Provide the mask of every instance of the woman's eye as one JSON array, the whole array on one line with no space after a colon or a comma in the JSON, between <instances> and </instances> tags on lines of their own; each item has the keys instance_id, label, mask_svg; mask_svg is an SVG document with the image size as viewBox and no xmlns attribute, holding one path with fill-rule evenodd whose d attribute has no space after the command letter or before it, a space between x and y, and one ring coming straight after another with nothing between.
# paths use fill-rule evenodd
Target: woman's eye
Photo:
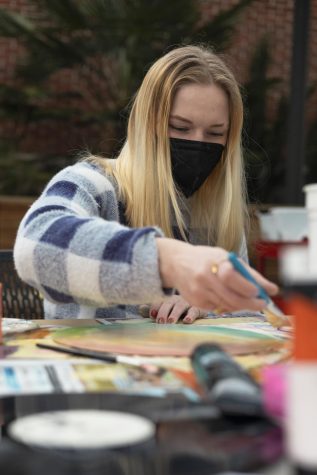
<instances>
[{"instance_id":1,"label":"woman's eye","mask_svg":"<svg viewBox=\"0 0 317 475\"><path fill-rule=\"evenodd\" d=\"M208 135L216 137L223 137L224 134L221 132L222 133L211 132L209 133L208 134Z\"/></svg>"},{"instance_id":2,"label":"woman's eye","mask_svg":"<svg viewBox=\"0 0 317 475\"><path fill-rule=\"evenodd\" d=\"M170 127L171 129L183 132L187 132L189 129L185 127L179 127L172 125L170 125Z\"/></svg>"}]
</instances>

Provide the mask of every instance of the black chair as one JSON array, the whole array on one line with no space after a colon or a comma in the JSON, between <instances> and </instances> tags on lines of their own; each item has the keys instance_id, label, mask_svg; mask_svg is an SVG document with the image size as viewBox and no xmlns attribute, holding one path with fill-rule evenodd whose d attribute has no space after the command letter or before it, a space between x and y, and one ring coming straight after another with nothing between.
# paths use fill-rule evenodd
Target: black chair
<instances>
[{"instance_id":1,"label":"black chair","mask_svg":"<svg viewBox=\"0 0 317 475\"><path fill-rule=\"evenodd\" d=\"M10 318L35 319L40 319L44 318L43 300L38 291L21 280L18 275L14 267L13 254L13 250L0 250L0 283L2 283L2 291L3 317Z\"/></svg>"}]
</instances>

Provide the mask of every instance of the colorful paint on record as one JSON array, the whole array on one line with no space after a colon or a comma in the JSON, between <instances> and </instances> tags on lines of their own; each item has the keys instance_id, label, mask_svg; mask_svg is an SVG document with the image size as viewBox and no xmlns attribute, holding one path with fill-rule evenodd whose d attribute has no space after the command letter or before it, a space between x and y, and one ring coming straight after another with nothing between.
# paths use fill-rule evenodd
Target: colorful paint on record
<instances>
[{"instance_id":1,"label":"colorful paint on record","mask_svg":"<svg viewBox=\"0 0 317 475\"><path fill-rule=\"evenodd\" d=\"M213 342L222 345L224 349L234 355L255 353L263 351L273 351L283 347L284 339L276 333L272 334L261 331L257 332L254 327L250 330L246 328L233 328L223 325L197 326L175 325L158 325L150 322L142 323L136 324L115 323L104 327L89 327L71 328L55 332L53 338L56 343L68 346L102 352L155 356L189 356L193 350L195 346L203 342Z\"/></svg>"}]
</instances>

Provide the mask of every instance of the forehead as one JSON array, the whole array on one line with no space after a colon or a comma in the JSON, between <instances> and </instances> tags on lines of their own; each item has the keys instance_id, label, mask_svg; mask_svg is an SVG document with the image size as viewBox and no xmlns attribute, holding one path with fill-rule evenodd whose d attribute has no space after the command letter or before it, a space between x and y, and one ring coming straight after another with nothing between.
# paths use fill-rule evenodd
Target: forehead
<instances>
[{"instance_id":1,"label":"forehead","mask_svg":"<svg viewBox=\"0 0 317 475\"><path fill-rule=\"evenodd\" d=\"M191 83L181 86L176 92L172 104L171 115L179 115L191 120L202 115L211 119L209 120L222 120L225 122L229 122L229 103L227 93L221 87L214 83L208 84L202 84Z\"/></svg>"}]
</instances>

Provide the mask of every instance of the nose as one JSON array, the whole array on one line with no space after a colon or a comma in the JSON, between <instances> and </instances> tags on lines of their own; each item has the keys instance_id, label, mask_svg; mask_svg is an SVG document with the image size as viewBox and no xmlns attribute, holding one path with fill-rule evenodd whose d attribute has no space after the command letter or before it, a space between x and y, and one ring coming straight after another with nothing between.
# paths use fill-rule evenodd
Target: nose
<instances>
[{"instance_id":1,"label":"nose","mask_svg":"<svg viewBox=\"0 0 317 475\"><path fill-rule=\"evenodd\" d=\"M199 141L204 141L204 131L197 129L198 130L194 130L191 135L190 140Z\"/></svg>"}]
</instances>

